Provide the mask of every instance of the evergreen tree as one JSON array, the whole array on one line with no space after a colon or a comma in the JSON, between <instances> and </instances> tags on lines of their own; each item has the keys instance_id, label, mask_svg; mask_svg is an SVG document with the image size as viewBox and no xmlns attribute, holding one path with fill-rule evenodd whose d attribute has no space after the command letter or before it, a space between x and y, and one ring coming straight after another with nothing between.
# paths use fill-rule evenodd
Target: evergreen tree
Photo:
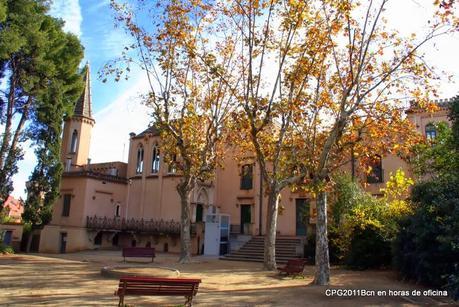
<instances>
[{"instance_id":1,"label":"evergreen tree","mask_svg":"<svg viewBox=\"0 0 459 307\"><path fill-rule=\"evenodd\" d=\"M30 200L27 204L25 216L27 220L34 215L30 210L34 211L30 205L36 197L41 198L43 204L50 206L57 195L60 174L62 170L59 160L60 140L62 121L65 114L70 114L74 104L83 87L82 77L78 72L78 66L83 56L83 49L77 37L63 31L63 21L47 16L48 7L45 0L0 0L0 81L6 85L5 91L0 94L0 122L3 131L0 135L0 204L2 204L12 190L12 178L17 171L17 163L24 155L20 144L31 138L36 148L38 162L29 186Z\"/></svg>"},{"instance_id":2,"label":"evergreen tree","mask_svg":"<svg viewBox=\"0 0 459 307\"><path fill-rule=\"evenodd\" d=\"M459 134L457 130L459 126L459 98L450 105L450 118L452 122L452 129L444 125L439 125L440 133L432 143L418 154L418 158L415 162L415 169L428 170L430 172L420 172L421 175L428 174L426 178L414 186L411 197L415 210L414 214L401 221L400 226L401 230L395 243L394 263L403 276L429 285L446 289L453 298L459 299L459 163Z\"/></svg>"}]
</instances>

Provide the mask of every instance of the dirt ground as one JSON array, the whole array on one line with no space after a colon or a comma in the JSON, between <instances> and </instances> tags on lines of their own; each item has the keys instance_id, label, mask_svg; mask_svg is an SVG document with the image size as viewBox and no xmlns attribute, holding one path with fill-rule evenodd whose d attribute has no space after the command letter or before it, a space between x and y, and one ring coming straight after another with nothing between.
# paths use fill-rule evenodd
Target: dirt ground
<instances>
[{"instance_id":1,"label":"dirt ground","mask_svg":"<svg viewBox=\"0 0 459 307\"><path fill-rule=\"evenodd\" d=\"M351 271L333 267L330 288L310 285L313 278L314 266L305 267L305 278L280 277L274 272L264 271L259 263L224 261L203 256L197 257L189 264L177 264L177 255L159 254L153 264L144 259L135 259L124 264L119 251L93 251L62 255L36 254L0 255L0 306L15 306L45 305L58 306L90 306L94 305L113 306L118 305L118 298L113 296L118 284L117 276L107 277L101 276L101 268L108 267L119 273L127 272L141 275L193 277L202 279L199 291L193 302L197 306L338 306L406 306L454 304L450 300L440 297L417 297L400 295L389 291L397 291L428 290L423 287L398 281L395 274L389 271ZM183 304L184 299L180 297L127 297L125 303L134 306L176 305ZM326 296L327 289L372 290L376 291L370 296ZM386 290L386 295L378 295L377 290ZM348 290L347 294L357 294Z\"/></svg>"}]
</instances>

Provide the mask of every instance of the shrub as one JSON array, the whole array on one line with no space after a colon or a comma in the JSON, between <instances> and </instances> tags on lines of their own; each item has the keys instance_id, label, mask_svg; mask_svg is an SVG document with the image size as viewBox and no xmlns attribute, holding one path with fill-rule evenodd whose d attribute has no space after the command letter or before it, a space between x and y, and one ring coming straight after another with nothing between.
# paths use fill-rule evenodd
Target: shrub
<instances>
[{"instance_id":1,"label":"shrub","mask_svg":"<svg viewBox=\"0 0 459 307\"><path fill-rule=\"evenodd\" d=\"M398 170L387 183L386 188L382 190L383 198L377 198L366 192L346 174L335 177L335 195L331 214L332 218L329 224L329 242L330 258L332 262L344 263L351 268L356 269L376 268L388 266L391 262L391 243L398 231L398 220L413 211L410 204L405 199L409 186L413 183L411 179L406 177L403 171Z\"/></svg>"},{"instance_id":2,"label":"shrub","mask_svg":"<svg viewBox=\"0 0 459 307\"><path fill-rule=\"evenodd\" d=\"M0 254L13 254L14 252L13 248L10 246L4 245L4 244L0 242Z\"/></svg>"},{"instance_id":3,"label":"shrub","mask_svg":"<svg viewBox=\"0 0 459 307\"><path fill-rule=\"evenodd\" d=\"M412 199L416 206L414 215L405 219L400 223L401 229L394 246L394 262L396 266L405 277L433 286L447 288L452 297L459 298L459 182L458 178L449 177L419 184L414 187L412 194Z\"/></svg>"},{"instance_id":4,"label":"shrub","mask_svg":"<svg viewBox=\"0 0 459 307\"><path fill-rule=\"evenodd\" d=\"M340 228L333 224L331 224L328 228L329 252L330 262L334 264L342 264L348 247L347 241Z\"/></svg>"},{"instance_id":5,"label":"shrub","mask_svg":"<svg viewBox=\"0 0 459 307\"><path fill-rule=\"evenodd\" d=\"M384 231L379 227L375 225L370 225L364 228L357 227L353 230L348 254L346 255L345 262L349 268L362 270L372 268L379 268L385 266L389 266L391 263L391 241L382 235L381 235Z\"/></svg>"}]
</instances>

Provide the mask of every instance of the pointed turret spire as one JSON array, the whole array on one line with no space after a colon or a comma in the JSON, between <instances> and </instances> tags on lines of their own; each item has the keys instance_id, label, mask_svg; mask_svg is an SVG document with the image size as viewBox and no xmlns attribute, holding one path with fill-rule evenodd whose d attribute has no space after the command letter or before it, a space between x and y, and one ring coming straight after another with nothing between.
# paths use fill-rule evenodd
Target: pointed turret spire
<instances>
[{"instance_id":1,"label":"pointed turret spire","mask_svg":"<svg viewBox=\"0 0 459 307\"><path fill-rule=\"evenodd\" d=\"M90 75L90 69L89 62L87 62L85 68L85 74L84 79L85 85L84 90L81 96L77 102L75 107L74 114L76 116L81 116L89 118L93 119L92 118L92 109L91 98Z\"/></svg>"}]
</instances>

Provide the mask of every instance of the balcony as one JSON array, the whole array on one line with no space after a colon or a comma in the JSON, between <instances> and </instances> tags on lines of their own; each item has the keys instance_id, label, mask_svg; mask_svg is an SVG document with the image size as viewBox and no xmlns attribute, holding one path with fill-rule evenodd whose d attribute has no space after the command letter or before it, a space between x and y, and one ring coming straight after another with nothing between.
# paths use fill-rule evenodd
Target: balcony
<instances>
[{"instance_id":1,"label":"balcony","mask_svg":"<svg viewBox=\"0 0 459 307\"><path fill-rule=\"evenodd\" d=\"M111 218L95 216L88 216L87 219L86 228L93 230L118 231L133 232L154 235L180 235L181 224L172 220L168 221L160 220L152 220L137 219ZM191 225L191 232L193 235L193 230L196 231L195 225Z\"/></svg>"}]
</instances>

